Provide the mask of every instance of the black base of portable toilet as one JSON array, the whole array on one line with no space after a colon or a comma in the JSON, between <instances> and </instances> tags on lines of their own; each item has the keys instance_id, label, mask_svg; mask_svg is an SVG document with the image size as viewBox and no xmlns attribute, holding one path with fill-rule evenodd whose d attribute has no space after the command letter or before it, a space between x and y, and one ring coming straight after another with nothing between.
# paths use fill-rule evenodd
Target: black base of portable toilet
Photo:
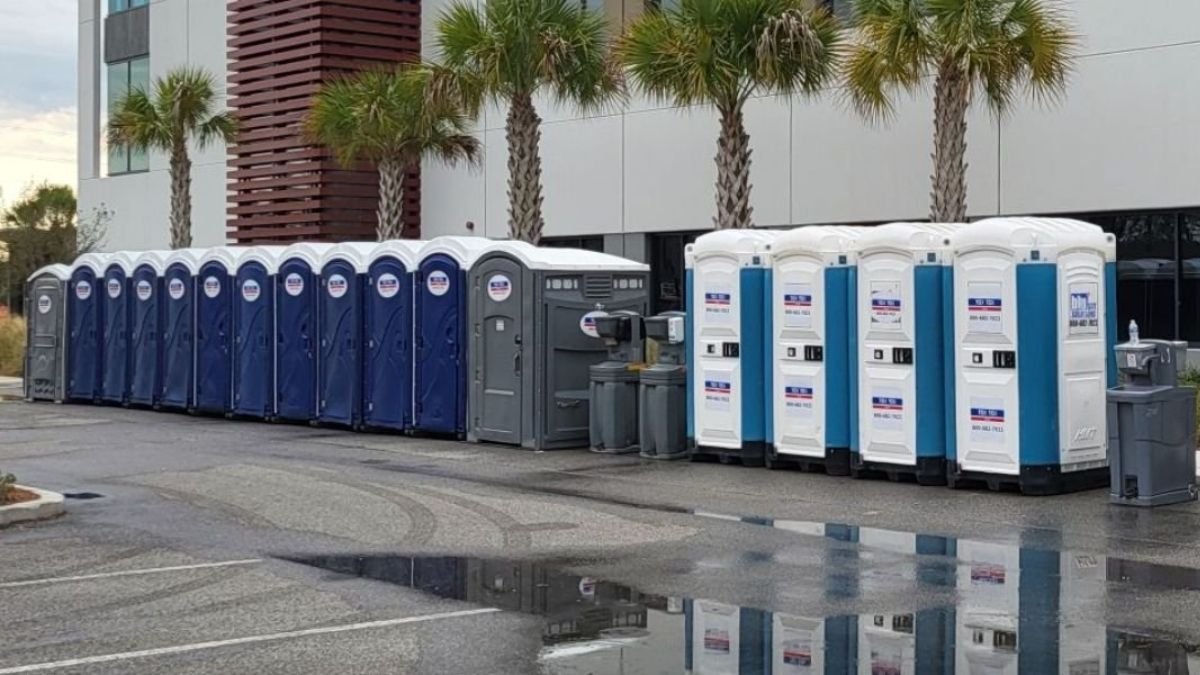
<instances>
[{"instance_id":1,"label":"black base of portable toilet","mask_svg":"<svg viewBox=\"0 0 1200 675\"><path fill-rule=\"evenodd\" d=\"M727 448L705 445L692 445L689 449L689 459L696 462L709 462L713 461L729 465L738 464L749 467L765 467L767 445L765 441L743 441L741 448Z\"/></svg>"},{"instance_id":2,"label":"black base of portable toilet","mask_svg":"<svg viewBox=\"0 0 1200 675\"><path fill-rule=\"evenodd\" d=\"M765 462L766 467L770 469L795 469L806 472L823 472L832 476L850 476L852 472L850 448L827 448L825 457L807 456L778 453L774 444L768 444Z\"/></svg>"},{"instance_id":3,"label":"black base of portable toilet","mask_svg":"<svg viewBox=\"0 0 1200 675\"><path fill-rule=\"evenodd\" d=\"M849 453L850 475L856 478L885 478L892 481L910 480L924 486L943 486L947 484L947 475L946 460L941 457L917 457L915 465L904 465L864 461L860 453Z\"/></svg>"},{"instance_id":4,"label":"black base of portable toilet","mask_svg":"<svg viewBox=\"0 0 1200 675\"><path fill-rule=\"evenodd\" d=\"M947 471L947 485L953 489L961 489L985 487L993 491L1014 490L1030 496L1047 496L1096 489L1109 485L1110 471L1108 467L1068 472L1062 472L1060 465L1034 466L1022 466L1019 475L1001 475L968 471L964 471L955 463L950 465Z\"/></svg>"}]
</instances>

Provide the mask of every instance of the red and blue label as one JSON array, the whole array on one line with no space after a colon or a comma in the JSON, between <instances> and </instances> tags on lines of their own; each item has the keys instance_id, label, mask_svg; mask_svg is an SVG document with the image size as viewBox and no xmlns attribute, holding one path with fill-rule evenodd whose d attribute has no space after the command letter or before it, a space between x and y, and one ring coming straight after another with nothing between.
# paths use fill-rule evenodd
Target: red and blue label
<instances>
[{"instance_id":1,"label":"red and blue label","mask_svg":"<svg viewBox=\"0 0 1200 675\"><path fill-rule=\"evenodd\" d=\"M791 386L785 386L785 399L790 402L811 402L813 399L813 390L811 387Z\"/></svg>"},{"instance_id":2,"label":"red and blue label","mask_svg":"<svg viewBox=\"0 0 1200 675\"><path fill-rule=\"evenodd\" d=\"M1005 421L1005 410L996 408L980 408L972 407L970 410L970 418L972 422L981 423L990 423L1003 424Z\"/></svg>"},{"instance_id":3,"label":"red and blue label","mask_svg":"<svg viewBox=\"0 0 1200 675\"><path fill-rule=\"evenodd\" d=\"M897 298L880 298L876 297L871 299L871 306L873 311L885 313L898 313L901 309L901 300Z\"/></svg>"},{"instance_id":4,"label":"red and blue label","mask_svg":"<svg viewBox=\"0 0 1200 675\"><path fill-rule=\"evenodd\" d=\"M968 311L973 312L998 312L1002 311L1002 302L1001 298L985 297L973 297L968 299Z\"/></svg>"},{"instance_id":5,"label":"red and blue label","mask_svg":"<svg viewBox=\"0 0 1200 675\"><path fill-rule=\"evenodd\" d=\"M785 294L783 300L785 309L804 309L811 308L812 304L812 296L804 294Z\"/></svg>"},{"instance_id":6,"label":"red and blue label","mask_svg":"<svg viewBox=\"0 0 1200 675\"><path fill-rule=\"evenodd\" d=\"M896 397L888 397L872 396L872 407L874 411L891 412L899 412L903 411L903 402L902 398Z\"/></svg>"},{"instance_id":7,"label":"red and blue label","mask_svg":"<svg viewBox=\"0 0 1200 675\"><path fill-rule=\"evenodd\" d=\"M711 292L713 293L705 293L705 304L719 306L727 307L731 305L731 294L727 293Z\"/></svg>"},{"instance_id":8,"label":"red and blue label","mask_svg":"<svg viewBox=\"0 0 1200 675\"><path fill-rule=\"evenodd\" d=\"M705 380L705 390L706 394L710 394L723 395L727 396L731 394L732 387L730 382Z\"/></svg>"}]
</instances>

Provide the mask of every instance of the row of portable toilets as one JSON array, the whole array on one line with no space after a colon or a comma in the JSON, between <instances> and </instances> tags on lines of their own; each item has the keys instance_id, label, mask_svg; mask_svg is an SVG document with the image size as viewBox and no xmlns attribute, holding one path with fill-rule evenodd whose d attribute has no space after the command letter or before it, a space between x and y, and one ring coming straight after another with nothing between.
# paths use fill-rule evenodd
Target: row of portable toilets
<instances>
[{"instance_id":1,"label":"row of portable toilets","mask_svg":"<svg viewBox=\"0 0 1200 675\"><path fill-rule=\"evenodd\" d=\"M1047 494L1108 484L1106 390L1115 383L1115 241L1097 226L1066 219L996 218L963 225L895 223L872 227L807 226L789 231L733 230L705 234L686 250L688 317L688 436L695 455L756 465L820 468L834 475L909 477L923 484L1014 486L1027 494Z\"/></svg>"},{"instance_id":2,"label":"row of portable toilets","mask_svg":"<svg viewBox=\"0 0 1200 675\"><path fill-rule=\"evenodd\" d=\"M585 316L601 309L646 310L648 288L647 267L618 257L575 249L545 249L518 242L495 242L479 237L442 237L426 242L412 241L219 248L84 255L71 266L50 266L34 274L28 285L29 344L26 373L27 399L110 403L244 417L448 435L541 448L581 445L587 442L588 367L604 358L605 346L585 329Z\"/></svg>"}]
</instances>

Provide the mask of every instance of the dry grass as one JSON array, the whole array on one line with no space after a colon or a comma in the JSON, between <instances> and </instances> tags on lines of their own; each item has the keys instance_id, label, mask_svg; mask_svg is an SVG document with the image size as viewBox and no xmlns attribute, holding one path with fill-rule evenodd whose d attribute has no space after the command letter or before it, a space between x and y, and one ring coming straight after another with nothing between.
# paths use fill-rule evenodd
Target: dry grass
<instances>
[{"instance_id":1,"label":"dry grass","mask_svg":"<svg viewBox=\"0 0 1200 675\"><path fill-rule=\"evenodd\" d=\"M0 376L21 376L23 371L26 333L26 325L24 319L18 317L0 318Z\"/></svg>"}]
</instances>

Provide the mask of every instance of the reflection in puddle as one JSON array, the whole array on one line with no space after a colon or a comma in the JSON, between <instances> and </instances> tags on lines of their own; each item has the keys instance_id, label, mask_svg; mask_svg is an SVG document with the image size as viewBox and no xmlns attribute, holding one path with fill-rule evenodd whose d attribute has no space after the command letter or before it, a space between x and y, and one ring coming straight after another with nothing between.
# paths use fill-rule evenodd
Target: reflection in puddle
<instances>
[{"instance_id":1,"label":"reflection in puddle","mask_svg":"<svg viewBox=\"0 0 1200 675\"><path fill-rule=\"evenodd\" d=\"M544 673L565 674L828 675L1017 675L1200 674L1200 652L1197 647L1131 627L1104 624L1109 593L1200 590L1200 574L1195 570L1032 548L1013 543L946 538L842 525L756 519L742 521L836 541L823 549L824 588L811 589L828 598L875 598L899 583L953 592L957 604L910 612L806 617L700 599L669 598L568 572L556 563L459 557L347 556L292 556L285 559L347 575L393 583L447 598L543 617L541 662ZM878 574L870 559L881 552L900 554L886 559L896 574ZM767 562L788 564L782 557Z\"/></svg>"}]
</instances>

